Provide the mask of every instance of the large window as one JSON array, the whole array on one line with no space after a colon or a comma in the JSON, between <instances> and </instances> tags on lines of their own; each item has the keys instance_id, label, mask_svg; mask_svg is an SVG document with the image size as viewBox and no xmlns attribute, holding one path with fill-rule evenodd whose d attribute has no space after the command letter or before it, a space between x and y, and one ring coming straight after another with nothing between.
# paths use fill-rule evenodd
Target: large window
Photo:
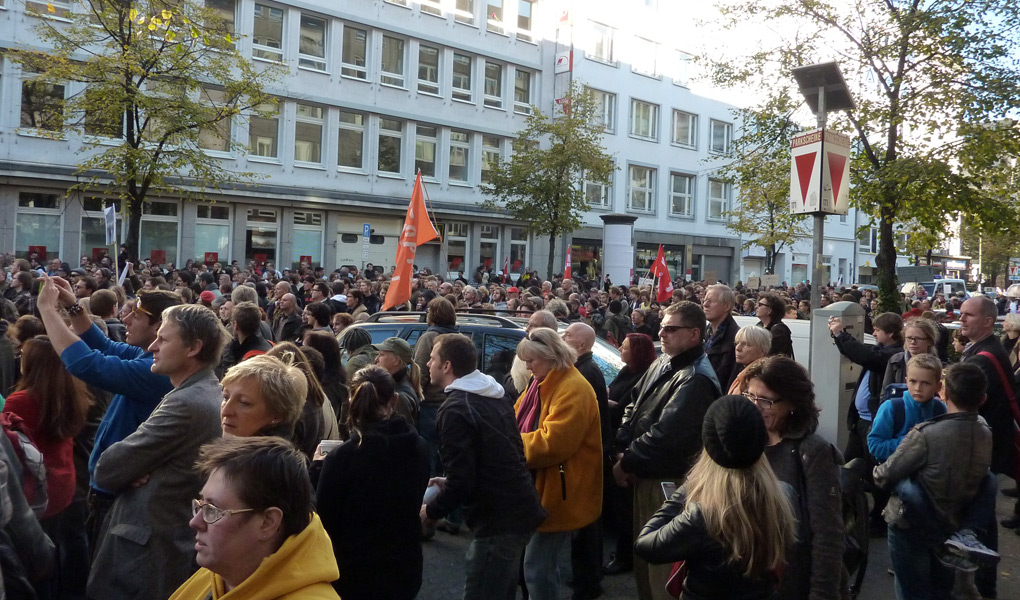
<instances>
[{"instance_id":1,"label":"large window","mask_svg":"<svg viewBox=\"0 0 1020 600\"><path fill-rule=\"evenodd\" d=\"M326 71L327 66L326 59L327 20L302 13L300 27L299 54L299 67L322 71Z\"/></svg>"},{"instance_id":2,"label":"large window","mask_svg":"<svg viewBox=\"0 0 1020 600\"><path fill-rule=\"evenodd\" d=\"M505 28L503 18L503 0L487 0L487 9L486 13L487 25L487 30L498 33L505 33Z\"/></svg>"},{"instance_id":3,"label":"large window","mask_svg":"<svg viewBox=\"0 0 1020 600\"><path fill-rule=\"evenodd\" d=\"M22 83L22 94L20 127L44 131L58 132L63 130L65 89L64 85L46 83L38 79L24 79Z\"/></svg>"},{"instance_id":4,"label":"large window","mask_svg":"<svg viewBox=\"0 0 1020 600\"><path fill-rule=\"evenodd\" d=\"M383 36L381 63L381 83L398 87L404 87L406 78L405 71L405 55L404 51L405 43L403 39L389 36Z\"/></svg>"},{"instance_id":5,"label":"large window","mask_svg":"<svg viewBox=\"0 0 1020 600\"><path fill-rule=\"evenodd\" d=\"M484 105L488 107L497 108L502 108L503 104L503 68L500 64L490 61L485 61L485 68L484 91Z\"/></svg>"},{"instance_id":6,"label":"large window","mask_svg":"<svg viewBox=\"0 0 1020 600\"><path fill-rule=\"evenodd\" d=\"M709 179L709 210L708 217L711 219L717 219L721 220L726 218L726 213L729 209L731 193L731 184L722 181L717 179Z\"/></svg>"},{"instance_id":7,"label":"large window","mask_svg":"<svg viewBox=\"0 0 1020 600\"><path fill-rule=\"evenodd\" d=\"M687 86L690 76L690 70L693 59L691 55L677 49L674 55L673 76L672 76L674 84L682 86Z\"/></svg>"},{"instance_id":8,"label":"large window","mask_svg":"<svg viewBox=\"0 0 1020 600\"><path fill-rule=\"evenodd\" d=\"M480 258L479 262L488 269L502 269L502 264L496 261L500 257L499 248L499 241L500 229L498 225L492 225L484 224L480 226L479 237L479 242Z\"/></svg>"},{"instance_id":9,"label":"large window","mask_svg":"<svg viewBox=\"0 0 1020 600\"><path fill-rule=\"evenodd\" d=\"M656 170L652 168L633 165L629 167L629 191L628 206L629 210L648 212L652 211L655 192L655 184Z\"/></svg>"},{"instance_id":10,"label":"large window","mask_svg":"<svg viewBox=\"0 0 1020 600\"><path fill-rule=\"evenodd\" d=\"M605 133L615 133L616 94L610 93L599 90L588 88L592 94L594 99L596 108L595 113L595 118L603 125Z\"/></svg>"},{"instance_id":11,"label":"large window","mask_svg":"<svg viewBox=\"0 0 1020 600\"><path fill-rule=\"evenodd\" d=\"M208 9L216 14L219 19L221 30L229 34L233 34L236 30L235 23L236 5L235 0L206 0L205 4Z\"/></svg>"},{"instance_id":12,"label":"large window","mask_svg":"<svg viewBox=\"0 0 1020 600\"><path fill-rule=\"evenodd\" d=\"M342 60L341 75L363 80L367 80L367 48L368 34L366 30L345 26L343 31L342 52Z\"/></svg>"},{"instance_id":13,"label":"large window","mask_svg":"<svg viewBox=\"0 0 1020 600\"><path fill-rule=\"evenodd\" d=\"M399 120L382 117L380 119L378 153L378 171L382 173L401 174L401 150L403 135L403 123Z\"/></svg>"},{"instance_id":14,"label":"large window","mask_svg":"<svg viewBox=\"0 0 1020 600\"><path fill-rule=\"evenodd\" d=\"M420 0L420 10L422 13L442 17L443 15L441 3L442 4L441 0Z\"/></svg>"},{"instance_id":15,"label":"large window","mask_svg":"<svg viewBox=\"0 0 1020 600\"><path fill-rule=\"evenodd\" d=\"M694 185L695 181L695 176L675 172L670 174L671 193L670 204L670 215L674 216L689 217L693 216Z\"/></svg>"},{"instance_id":16,"label":"large window","mask_svg":"<svg viewBox=\"0 0 1020 600\"><path fill-rule=\"evenodd\" d=\"M585 199L590 206L595 209L612 209L611 185L590 181L586 179L584 182Z\"/></svg>"},{"instance_id":17,"label":"large window","mask_svg":"<svg viewBox=\"0 0 1020 600\"><path fill-rule=\"evenodd\" d=\"M19 195L15 226L15 257L28 259L34 251L42 259L61 257L61 239L62 201L57 194L22 192Z\"/></svg>"},{"instance_id":18,"label":"large window","mask_svg":"<svg viewBox=\"0 0 1020 600\"><path fill-rule=\"evenodd\" d=\"M714 153L728 153L731 140L732 128L731 124L712 119L710 123L711 132L710 151Z\"/></svg>"},{"instance_id":19,"label":"large window","mask_svg":"<svg viewBox=\"0 0 1020 600\"><path fill-rule=\"evenodd\" d=\"M84 129L86 135L109 138L123 138L124 124L123 113L113 114L102 110L95 112L87 112L84 116ZM85 92L89 105L94 105L101 102L102 96L96 97L99 92L91 88L86 88Z\"/></svg>"},{"instance_id":20,"label":"large window","mask_svg":"<svg viewBox=\"0 0 1020 600\"><path fill-rule=\"evenodd\" d=\"M278 209L272 208L249 208L247 212L245 261L255 260L259 264L269 261L275 262L277 258L278 227L279 217Z\"/></svg>"},{"instance_id":21,"label":"large window","mask_svg":"<svg viewBox=\"0 0 1020 600\"><path fill-rule=\"evenodd\" d=\"M510 272L516 274L521 272L527 266L528 234L526 228L514 227L510 227Z\"/></svg>"},{"instance_id":22,"label":"large window","mask_svg":"<svg viewBox=\"0 0 1020 600\"><path fill-rule=\"evenodd\" d=\"M533 21L532 12L533 8L532 4L533 0L518 0L518 11L517 38L524 41L531 42L534 40L532 31L533 27Z\"/></svg>"},{"instance_id":23,"label":"large window","mask_svg":"<svg viewBox=\"0 0 1020 600\"><path fill-rule=\"evenodd\" d=\"M502 140L498 137L494 136L482 135L482 153L480 181L484 184L491 181L492 170L498 165L502 157Z\"/></svg>"},{"instance_id":24,"label":"large window","mask_svg":"<svg viewBox=\"0 0 1020 600\"><path fill-rule=\"evenodd\" d=\"M631 120L630 133L632 136L652 141L657 141L658 137L658 105L653 104L634 99L631 100Z\"/></svg>"},{"instance_id":25,"label":"large window","mask_svg":"<svg viewBox=\"0 0 1020 600\"><path fill-rule=\"evenodd\" d=\"M673 110L673 124L672 143L686 148L695 149L697 137L697 115L677 110Z\"/></svg>"},{"instance_id":26,"label":"large window","mask_svg":"<svg viewBox=\"0 0 1020 600\"><path fill-rule=\"evenodd\" d=\"M363 162L365 135L365 118L364 114L345 111L340 111L338 142L338 166L347 168L360 170L364 168Z\"/></svg>"},{"instance_id":27,"label":"large window","mask_svg":"<svg viewBox=\"0 0 1020 600\"><path fill-rule=\"evenodd\" d=\"M154 201L144 203L139 235L139 258L143 259L150 258L154 263L165 265L171 263L177 264L178 243L179 205L175 202Z\"/></svg>"},{"instance_id":28,"label":"large window","mask_svg":"<svg viewBox=\"0 0 1020 600\"><path fill-rule=\"evenodd\" d=\"M415 168L416 172L420 170L423 178L435 179L436 173L436 159L438 143L438 129L434 126L419 124L416 127Z\"/></svg>"},{"instance_id":29,"label":"large window","mask_svg":"<svg viewBox=\"0 0 1020 600\"><path fill-rule=\"evenodd\" d=\"M197 209L197 217L195 229L195 248L196 258L203 261L206 253L216 253L216 261L229 260L230 256L231 209L229 204L198 204Z\"/></svg>"},{"instance_id":30,"label":"large window","mask_svg":"<svg viewBox=\"0 0 1020 600\"><path fill-rule=\"evenodd\" d=\"M295 140L295 161L299 162L321 164L322 160L322 143L324 127L324 109L320 106L298 103L296 107Z\"/></svg>"},{"instance_id":31,"label":"large window","mask_svg":"<svg viewBox=\"0 0 1020 600\"><path fill-rule=\"evenodd\" d=\"M467 265L467 236L468 228L467 223L459 222L461 223L449 223L447 227L447 236L446 241L447 245L448 265L448 278L452 279L458 277L465 269Z\"/></svg>"},{"instance_id":32,"label":"large window","mask_svg":"<svg viewBox=\"0 0 1020 600\"><path fill-rule=\"evenodd\" d=\"M633 54L632 72L653 77L658 77L658 66L657 62L658 44L652 41L643 38L635 37L632 42Z\"/></svg>"},{"instance_id":33,"label":"large window","mask_svg":"<svg viewBox=\"0 0 1020 600\"><path fill-rule=\"evenodd\" d=\"M253 57L278 62L283 61L284 10L263 4L255 3L254 22L252 39Z\"/></svg>"},{"instance_id":34,"label":"large window","mask_svg":"<svg viewBox=\"0 0 1020 600\"><path fill-rule=\"evenodd\" d=\"M98 198L85 198L82 202L82 216L80 246L80 254L96 258L114 251L115 245L106 245L106 231L103 211L105 206L114 205L116 217L116 231L117 241L125 238L123 228L123 221L121 217L120 200L106 200Z\"/></svg>"},{"instance_id":35,"label":"large window","mask_svg":"<svg viewBox=\"0 0 1020 600\"><path fill-rule=\"evenodd\" d=\"M532 76L531 72L518 68L515 71L514 109L516 113L525 114L532 114Z\"/></svg>"},{"instance_id":36,"label":"large window","mask_svg":"<svg viewBox=\"0 0 1020 600\"><path fill-rule=\"evenodd\" d=\"M472 70L473 64L472 57L454 52L453 59L453 72L452 77L453 99L469 102L472 102Z\"/></svg>"},{"instance_id":37,"label":"large window","mask_svg":"<svg viewBox=\"0 0 1020 600\"><path fill-rule=\"evenodd\" d=\"M419 92L436 95L440 94L439 77L440 51L436 48L422 44L419 46L418 69L418 88Z\"/></svg>"},{"instance_id":38,"label":"large window","mask_svg":"<svg viewBox=\"0 0 1020 600\"><path fill-rule=\"evenodd\" d=\"M455 21L467 24L474 24L475 15L474 14L474 0L455 0Z\"/></svg>"},{"instance_id":39,"label":"large window","mask_svg":"<svg viewBox=\"0 0 1020 600\"><path fill-rule=\"evenodd\" d=\"M452 130L450 133L450 146L449 177L450 181L463 182L467 182L469 177L470 149L470 134L464 131Z\"/></svg>"},{"instance_id":40,"label":"large window","mask_svg":"<svg viewBox=\"0 0 1020 600\"><path fill-rule=\"evenodd\" d=\"M231 118L226 116L201 129L198 136L198 147L208 150L220 152L229 152L231 139ZM208 108L210 115L214 116L222 110L227 100L226 92L222 89L203 87L200 91L200 102Z\"/></svg>"},{"instance_id":41,"label":"large window","mask_svg":"<svg viewBox=\"0 0 1020 600\"><path fill-rule=\"evenodd\" d=\"M585 53L587 57L610 64L615 64L614 43L615 28L592 21L590 24L590 50Z\"/></svg>"},{"instance_id":42,"label":"large window","mask_svg":"<svg viewBox=\"0 0 1020 600\"><path fill-rule=\"evenodd\" d=\"M279 125L278 110L278 104L274 103L262 106L262 110L273 111L277 115L268 118L255 115L250 116L249 135L249 153L253 156L268 158L278 158Z\"/></svg>"},{"instance_id":43,"label":"large window","mask_svg":"<svg viewBox=\"0 0 1020 600\"><path fill-rule=\"evenodd\" d=\"M292 236L292 248L291 265L295 268L299 267L302 256L310 259L310 266L321 265L323 253L323 214L319 212L298 210L294 212L294 228Z\"/></svg>"}]
</instances>

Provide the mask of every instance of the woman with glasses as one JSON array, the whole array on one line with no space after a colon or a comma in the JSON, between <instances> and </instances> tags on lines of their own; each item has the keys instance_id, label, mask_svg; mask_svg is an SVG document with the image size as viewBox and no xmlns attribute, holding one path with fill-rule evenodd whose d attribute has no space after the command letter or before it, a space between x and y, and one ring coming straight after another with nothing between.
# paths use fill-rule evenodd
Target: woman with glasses
<instances>
[{"instance_id":1,"label":"woman with glasses","mask_svg":"<svg viewBox=\"0 0 1020 600\"><path fill-rule=\"evenodd\" d=\"M936 355L936 341L938 337L937 325L929 319L918 318L911 321L905 326L903 337L904 341L903 350L891 356L887 365L881 388L884 392L889 384L902 384L906 382L906 365L913 356L924 354ZM1018 326L1020 324L1020 315L1017 315Z\"/></svg>"},{"instance_id":2,"label":"woman with glasses","mask_svg":"<svg viewBox=\"0 0 1020 600\"><path fill-rule=\"evenodd\" d=\"M782 355L795 359L792 341L792 335L790 329L782 321L786 311L786 304L782 298L775 294L770 293L759 296L757 303L756 315L759 319L757 326L762 327L769 331L772 337L771 345L768 354L770 356Z\"/></svg>"},{"instance_id":3,"label":"woman with glasses","mask_svg":"<svg viewBox=\"0 0 1020 600\"><path fill-rule=\"evenodd\" d=\"M542 505L549 515L525 548L523 571L529 595L534 600L560 599L558 558L564 547L568 546L572 533L594 522L600 516L602 503L602 451L600 421L595 393L591 386L575 367L576 353L553 329L539 328L530 332L518 345L517 354L532 373L532 380L518 399L515 408L518 427L523 440L526 463L533 474Z\"/></svg>"},{"instance_id":4,"label":"woman with glasses","mask_svg":"<svg viewBox=\"0 0 1020 600\"><path fill-rule=\"evenodd\" d=\"M780 583L780 597L789 600L823 599L832 600L848 597L849 591L842 579L842 557L844 543L839 474L839 467L844 463L838 451L816 433L819 410L816 404L812 383L805 368L795 361L785 357L774 356L760 359L745 369L748 386L746 396L757 406L764 420L767 433L766 457L778 479L790 485L793 490L792 504L797 518L797 541L792 551L787 554L787 565Z\"/></svg>"},{"instance_id":5,"label":"woman with glasses","mask_svg":"<svg viewBox=\"0 0 1020 600\"><path fill-rule=\"evenodd\" d=\"M204 446L196 466L206 479L199 498L192 502L194 516L189 523L195 534L196 562L201 568L171 596L171 600L212 600L239 598L334 600L338 598L330 583L339 576L329 537L313 507L313 498L303 455L287 441L277 437L227 437Z\"/></svg>"}]
</instances>

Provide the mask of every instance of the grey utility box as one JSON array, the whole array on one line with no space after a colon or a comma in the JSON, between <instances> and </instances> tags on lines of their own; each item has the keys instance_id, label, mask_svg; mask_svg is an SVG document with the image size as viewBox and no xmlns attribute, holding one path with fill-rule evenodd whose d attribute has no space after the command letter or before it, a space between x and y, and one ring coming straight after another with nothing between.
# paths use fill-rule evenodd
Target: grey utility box
<instances>
[{"instance_id":1,"label":"grey utility box","mask_svg":"<svg viewBox=\"0 0 1020 600\"><path fill-rule=\"evenodd\" d=\"M817 405L820 410L818 434L842 451L846 448L849 433L846 424L849 407L854 400L854 390L863 368L853 363L839 352L828 328L829 317L841 319L845 331L859 341L863 341L865 316L864 309L857 303L843 301L812 311L812 321L810 347L811 378L814 384Z\"/></svg>"}]
</instances>

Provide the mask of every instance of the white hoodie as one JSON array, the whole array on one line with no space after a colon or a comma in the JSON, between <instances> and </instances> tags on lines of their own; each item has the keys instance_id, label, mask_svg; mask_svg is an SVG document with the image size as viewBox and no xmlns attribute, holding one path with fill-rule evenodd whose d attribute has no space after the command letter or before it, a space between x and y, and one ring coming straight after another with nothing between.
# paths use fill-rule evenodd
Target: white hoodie
<instances>
[{"instance_id":1,"label":"white hoodie","mask_svg":"<svg viewBox=\"0 0 1020 600\"><path fill-rule=\"evenodd\" d=\"M505 391L501 384L491 376L481 373L478 369L463 377L457 379L452 383L446 387L444 391L449 392L453 390L459 390L476 394L489 398L502 399L505 395Z\"/></svg>"}]
</instances>

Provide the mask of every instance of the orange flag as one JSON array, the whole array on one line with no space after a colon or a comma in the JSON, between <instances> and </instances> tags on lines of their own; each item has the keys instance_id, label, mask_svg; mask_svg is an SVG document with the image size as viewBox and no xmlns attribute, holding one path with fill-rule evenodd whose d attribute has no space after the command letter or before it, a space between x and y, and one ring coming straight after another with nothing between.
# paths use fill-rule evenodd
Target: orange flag
<instances>
[{"instance_id":1,"label":"orange flag","mask_svg":"<svg viewBox=\"0 0 1020 600\"><path fill-rule=\"evenodd\" d=\"M413 269L417 246L437 238L438 233L429 218L426 209L420 171L416 179L397 250L395 270L385 297L382 310L387 310L392 307L400 305L410 300Z\"/></svg>"},{"instance_id":2,"label":"orange flag","mask_svg":"<svg viewBox=\"0 0 1020 600\"><path fill-rule=\"evenodd\" d=\"M672 295L673 287L664 255L664 247L660 244L658 249L658 253L651 269L652 274L658 276L658 287L656 300L661 303L668 299Z\"/></svg>"},{"instance_id":3,"label":"orange flag","mask_svg":"<svg viewBox=\"0 0 1020 600\"><path fill-rule=\"evenodd\" d=\"M565 262L564 271L563 275L564 279L570 279L572 276L571 268L572 264L571 253L571 248L569 245L567 248Z\"/></svg>"}]
</instances>

